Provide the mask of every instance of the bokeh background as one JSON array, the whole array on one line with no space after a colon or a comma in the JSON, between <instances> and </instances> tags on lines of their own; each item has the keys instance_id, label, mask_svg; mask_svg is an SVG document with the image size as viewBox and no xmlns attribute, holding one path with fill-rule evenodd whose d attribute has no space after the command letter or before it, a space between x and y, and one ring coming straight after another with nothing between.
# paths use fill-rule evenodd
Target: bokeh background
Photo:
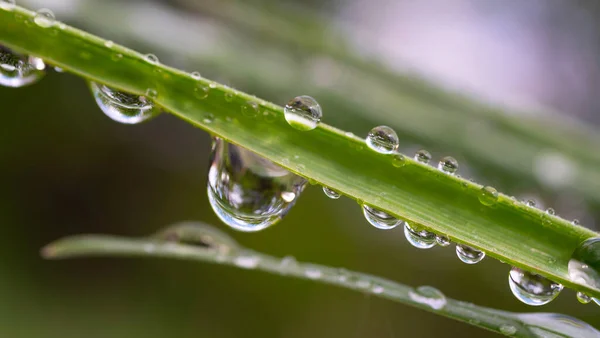
<instances>
[{"instance_id":1,"label":"bokeh background","mask_svg":"<svg viewBox=\"0 0 600 338\"><path fill-rule=\"evenodd\" d=\"M199 263L152 259L99 259L43 261L38 248L61 236L89 232L144 236L179 220L198 220L221 227L246 246L277 256L293 255L298 259L370 273L411 285L433 285L450 297L504 310L558 312L572 315L600 328L600 307L577 303L574 292L566 290L550 305L533 309L514 299L507 285L508 266L490 258L472 267L458 262L453 248L416 249L407 244L400 229L380 232L366 223L356 202L343 198L335 202L326 198L319 187L309 186L288 216L277 226L255 234L234 233L220 223L209 207L205 190L210 139L206 133L166 114L144 124L129 127L112 122L97 108L82 78L51 71L39 84L19 89L0 88L2 106L0 218L2 225L0 267L0 337L450 337L486 337L492 334L452 320L359 293L273 275ZM280 104L297 95L308 94L323 101L324 121L363 136L373 126L386 123L402 131L401 112L374 104L369 91L383 76L370 76L364 85L364 102L358 114L344 111L345 99L362 101L360 83L352 94L338 85L345 74L374 67L384 74L400 75L405 87L383 86L389 91L423 102L444 94L479 101L516 121L538 119L542 130L547 120L569 121L596 140L600 103L600 4L595 1L440 0L262 1L200 0L143 1L91 0L22 0L18 3L32 9L51 8L59 19L145 53L153 52L166 64L193 71ZM487 183L520 198L535 198L540 206L553 206L561 216L580 219L584 225L596 229L598 201L563 182L565 169L555 160L545 167L558 167L558 174L541 177L534 161L523 164L530 172L510 172L474 155L468 148L450 147L443 141L456 135L433 137L422 130L444 127L414 115L410 123L424 128L400 133L403 151L410 154L424 146L437 158L450 154L461 160L460 174ZM428 97L414 95L428 84Z\"/></svg>"}]
</instances>

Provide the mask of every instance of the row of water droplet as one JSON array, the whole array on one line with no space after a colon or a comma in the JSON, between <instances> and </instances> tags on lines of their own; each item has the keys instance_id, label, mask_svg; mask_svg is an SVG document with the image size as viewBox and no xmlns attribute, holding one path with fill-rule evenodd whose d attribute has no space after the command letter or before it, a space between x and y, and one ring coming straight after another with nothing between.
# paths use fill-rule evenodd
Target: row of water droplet
<instances>
[{"instance_id":1,"label":"row of water droplet","mask_svg":"<svg viewBox=\"0 0 600 338\"><path fill-rule=\"evenodd\" d=\"M213 141L208 179L207 190L211 206L221 220L234 229L247 232L262 230L278 222L287 214L305 188L307 180L250 151L215 137ZM91 81L89 85L98 105L107 116L120 123L135 124L148 120L158 115L161 111L153 101L159 94L149 87L144 96L125 93ZM8 87L22 87L36 82L44 76L46 67L44 61L38 57L20 54L0 45L0 85ZM419 228L366 204L362 204L364 218L377 229L389 230L403 224L405 237L412 246L421 249L429 249L436 245L445 247L451 244L449 237ZM513 267L509 274L510 289L519 300L531 305L543 305L555 298L563 287L539 275ZM574 282L600 289L600 239L596 238L582 244L569 264L569 274ZM284 116L289 125L298 130L307 131L315 129L322 118L322 110L317 101L308 96L298 96L288 102L284 110ZM406 162L404 155L397 153L399 139L394 130L386 126L379 126L370 131L365 140L368 147L381 154L393 156L392 163L395 167L402 167ZM485 252L468 246L457 244L456 252L460 260L468 264L479 263L485 256ZM483 205L492 206L498 201L498 192L492 187L482 187L479 199ZM41 27L52 27L55 21L51 11L43 9L37 12L33 22ZM458 169L458 163L453 157L444 157L438 164L438 169L447 174L454 175ZM432 157L426 150L419 150L413 159L427 165ZM200 99L207 98L209 88L201 86L195 89L195 96ZM328 187L322 189L329 198L338 199L342 194ZM243 105L242 111L249 115L257 110L256 103ZM14 1L0 0L0 8L11 11ZM579 292L578 299L583 303L600 302ZM145 57L146 61L155 64L159 63L157 57L150 54ZM199 73L194 72L189 75L198 81L201 77ZM526 201L526 206L535 207L534 201ZM233 96L225 94L225 100L231 101ZM554 210L548 208L547 215L554 215ZM250 265L250 261L242 260L239 264ZM111 48L113 43L109 41L104 46ZM317 271L310 275L317 278Z\"/></svg>"}]
</instances>

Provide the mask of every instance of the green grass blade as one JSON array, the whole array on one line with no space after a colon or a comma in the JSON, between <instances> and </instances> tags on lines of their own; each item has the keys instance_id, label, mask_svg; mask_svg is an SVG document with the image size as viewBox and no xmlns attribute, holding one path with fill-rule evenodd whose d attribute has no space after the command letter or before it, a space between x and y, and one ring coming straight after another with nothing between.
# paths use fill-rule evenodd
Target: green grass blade
<instances>
[{"instance_id":1,"label":"green grass blade","mask_svg":"<svg viewBox=\"0 0 600 338\"><path fill-rule=\"evenodd\" d=\"M104 235L80 235L63 238L48 245L42 249L43 257L50 259L56 259L98 256L159 257L192 260L256 270L332 285L360 292L366 293L461 321L479 327L502 334L521 337L599 337L600 333L590 326L574 318L559 314L543 313L528 314L507 312L480 306L448 298L440 294L435 297L427 297L423 292L423 287L417 289L386 279L362 273L314 264L298 262L290 256L282 259L246 249L238 244L226 234L212 227L197 223L182 223L168 228L153 236L145 238L132 238Z\"/></svg>"},{"instance_id":2,"label":"green grass blade","mask_svg":"<svg viewBox=\"0 0 600 338\"><path fill-rule=\"evenodd\" d=\"M482 186L445 174L434 168L405 157L401 168L392 165L394 156L384 156L369 149L363 140L323 123L313 131L303 132L291 128L284 120L282 107L205 79L195 80L185 72L147 61L141 54L117 45L105 46L105 40L59 23L47 28L40 27L33 22L34 13L17 7L12 11L0 10L0 44L41 57L49 62L78 75L130 93L144 95L150 88L158 93L156 102L174 115L228 141L245 147L292 171L336 190L358 201L377 207L411 223L450 237L453 241L483 250L490 256L515 266L541 274L555 281L595 297L600 297L600 290L577 284L570 280L567 271L567 264L573 251L584 239L597 236L594 232L520 203L501 193L492 208L479 203ZM200 99L194 93L200 88L210 90L207 97ZM242 113L252 106L258 107L250 115Z\"/></svg>"}]
</instances>

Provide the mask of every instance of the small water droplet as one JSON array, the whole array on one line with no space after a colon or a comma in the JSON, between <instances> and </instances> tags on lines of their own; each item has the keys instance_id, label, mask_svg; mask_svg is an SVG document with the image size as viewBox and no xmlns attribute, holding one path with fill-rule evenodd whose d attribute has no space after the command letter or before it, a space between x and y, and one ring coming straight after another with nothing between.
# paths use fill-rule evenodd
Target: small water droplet
<instances>
[{"instance_id":1,"label":"small water droplet","mask_svg":"<svg viewBox=\"0 0 600 338\"><path fill-rule=\"evenodd\" d=\"M555 215L555 210L552 208L547 208L545 212L546 214L551 215Z\"/></svg>"},{"instance_id":2,"label":"small water droplet","mask_svg":"<svg viewBox=\"0 0 600 338\"><path fill-rule=\"evenodd\" d=\"M236 256L233 261L236 266L247 269L253 269L257 267L260 261L259 257L251 253L245 253L243 252Z\"/></svg>"},{"instance_id":3,"label":"small water droplet","mask_svg":"<svg viewBox=\"0 0 600 338\"><path fill-rule=\"evenodd\" d=\"M446 173L450 174L454 174L458 169L459 165L458 166L458 161L452 157L448 156L447 156L443 158L442 158L438 164L438 169Z\"/></svg>"},{"instance_id":4,"label":"small water droplet","mask_svg":"<svg viewBox=\"0 0 600 338\"><path fill-rule=\"evenodd\" d=\"M391 128L387 126L379 126L372 129L368 134L366 140L367 145L373 150L379 153L385 154L389 154L394 153L397 149L399 145L399 139L395 131Z\"/></svg>"},{"instance_id":5,"label":"small water droplet","mask_svg":"<svg viewBox=\"0 0 600 338\"><path fill-rule=\"evenodd\" d=\"M425 305L435 310L440 310L444 308L447 304L447 300L445 296L442 292L435 288L430 286L421 286L413 290L409 290L409 297L414 301L420 304Z\"/></svg>"},{"instance_id":6,"label":"small water droplet","mask_svg":"<svg viewBox=\"0 0 600 338\"><path fill-rule=\"evenodd\" d=\"M205 124L209 124L213 122L215 118L214 114L210 113L206 113L204 116L203 121Z\"/></svg>"},{"instance_id":7,"label":"small water droplet","mask_svg":"<svg viewBox=\"0 0 600 338\"><path fill-rule=\"evenodd\" d=\"M255 102L249 101L242 105L242 114L248 117L254 117L258 114L259 108L258 104Z\"/></svg>"},{"instance_id":8,"label":"small water droplet","mask_svg":"<svg viewBox=\"0 0 600 338\"><path fill-rule=\"evenodd\" d=\"M377 284L374 284L371 289L372 293L377 294L382 294L385 290L386 289L382 286Z\"/></svg>"},{"instance_id":9,"label":"small water droplet","mask_svg":"<svg viewBox=\"0 0 600 338\"><path fill-rule=\"evenodd\" d=\"M411 245L417 248L422 249L428 249L434 247L436 243L436 237L434 233L425 230L419 229L415 229L411 228L408 222L404 222L404 233L406 238Z\"/></svg>"},{"instance_id":10,"label":"small water droplet","mask_svg":"<svg viewBox=\"0 0 600 338\"><path fill-rule=\"evenodd\" d=\"M285 275L291 271L292 271L298 267L298 263L294 257L292 256L286 256L281 260L279 268L280 268L280 273Z\"/></svg>"},{"instance_id":11,"label":"small water droplet","mask_svg":"<svg viewBox=\"0 0 600 338\"><path fill-rule=\"evenodd\" d=\"M445 235L436 235L436 243L442 247L446 247L450 245L451 243L451 241L449 237Z\"/></svg>"},{"instance_id":12,"label":"small water droplet","mask_svg":"<svg viewBox=\"0 0 600 338\"><path fill-rule=\"evenodd\" d=\"M432 157L430 153L426 150L422 149L422 150L417 151L414 157L415 160L422 163L427 164L429 163Z\"/></svg>"},{"instance_id":13,"label":"small water droplet","mask_svg":"<svg viewBox=\"0 0 600 338\"><path fill-rule=\"evenodd\" d=\"M508 324L504 324L500 326L500 332L505 335L513 335L517 332L517 328L514 326Z\"/></svg>"},{"instance_id":14,"label":"small water droplet","mask_svg":"<svg viewBox=\"0 0 600 338\"><path fill-rule=\"evenodd\" d=\"M55 66L54 69L55 72L59 73L63 73L64 71L61 67Z\"/></svg>"},{"instance_id":15,"label":"small water droplet","mask_svg":"<svg viewBox=\"0 0 600 338\"><path fill-rule=\"evenodd\" d=\"M55 22L55 17L52 11L48 9L44 8L38 10L35 15L33 21L34 19L35 24L43 28L47 28L53 26Z\"/></svg>"},{"instance_id":16,"label":"small water droplet","mask_svg":"<svg viewBox=\"0 0 600 338\"><path fill-rule=\"evenodd\" d=\"M485 257L485 252L476 249L465 245L456 245L456 251L457 255L461 261L467 264L475 264L482 261Z\"/></svg>"},{"instance_id":17,"label":"small water droplet","mask_svg":"<svg viewBox=\"0 0 600 338\"><path fill-rule=\"evenodd\" d=\"M406 164L406 160L404 155L400 154L395 154L393 157L392 162L393 166L398 168L402 167Z\"/></svg>"},{"instance_id":18,"label":"small water droplet","mask_svg":"<svg viewBox=\"0 0 600 338\"><path fill-rule=\"evenodd\" d=\"M45 64L42 59L22 54L16 53L6 47L0 46L0 86L17 88L32 84L40 80L45 74Z\"/></svg>"},{"instance_id":19,"label":"small water droplet","mask_svg":"<svg viewBox=\"0 0 600 338\"><path fill-rule=\"evenodd\" d=\"M158 97L158 93L155 89L151 88L148 88L145 93L146 97L148 97L154 99Z\"/></svg>"},{"instance_id":20,"label":"small water droplet","mask_svg":"<svg viewBox=\"0 0 600 338\"><path fill-rule=\"evenodd\" d=\"M146 54L144 57L144 59L148 62L152 64L159 64L159 60L157 56L153 54Z\"/></svg>"},{"instance_id":21,"label":"small water droplet","mask_svg":"<svg viewBox=\"0 0 600 338\"><path fill-rule=\"evenodd\" d=\"M228 92L227 91L224 95L224 98L226 102L232 102L234 97L232 93Z\"/></svg>"},{"instance_id":22,"label":"small water droplet","mask_svg":"<svg viewBox=\"0 0 600 338\"><path fill-rule=\"evenodd\" d=\"M522 270L513 266L509 273L509 286L514 296L519 300L527 305L538 306L546 304L555 299L563 288L561 284L552 281L540 275Z\"/></svg>"},{"instance_id":23,"label":"small water droplet","mask_svg":"<svg viewBox=\"0 0 600 338\"><path fill-rule=\"evenodd\" d=\"M0 0L0 8L9 11L15 8L16 6L16 1L14 0Z\"/></svg>"},{"instance_id":24,"label":"small water droplet","mask_svg":"<svg viewBox=\"0 0 600 338\"><path fill-rule=\"evenodd\" d=\"M403 222L393 216L385 212L379 210L363 203L362 207L364 216L369 223L375 227L379 229L388 230L394 228Z\"/></svg>"},{"instance_id":25,"label":"small water droplet","mask_svg":"<svg viewBox=\"0 0 600 338\"><path fill-rule=\"evenodd\" d=\"M195 71L191 73L190 72L190 76L195 80L200 80L201 78L201 74L199 72Z\"/></svg>"},{"instance_id":26,"label":"small water droplet","mask_svg":"<svg viewBox=\"0 0 600 338\"><path fill-rule=\"evenodd\" d=\"M580 221L577 219L573 219L571 223L574 225L580 225Z\"/></svg>"},{"instance_id":27,"label":"small water droplet","mask_svg":"<svg viewBox=\"0 0 600 338\"><path fill-rule=\"evenodd\" d=\"M577 299L580 303L585 304L587 304L591 302L592 298L589 296L581 292L577 292Z\"/></svg>"},{"instance_id":28,"label":"small water droplet","mask_svg":"<svg viewBox=\"0 0 600 338\"><path fill-rule=\"evenodd\" d=\"M92 82L89 85L97 104L106 115L115 121L126 124L135 124L146 121L160 114L160 109L156 107L150 100L143 96L130 94L115 90L103 85Z\"/></svg>"},{"instance_id":29,"label":"small water droplet","mask_svg":"<svg viewBox=\"0 0 600 338\"><path fill-rule=\"evenodd\" d=\"M498 200L498 193L496 189L492 187L488 186L486 186L481 189L479 196L479 201L484 205L488 206L492 206L496 204Z\"/></svg>"},{"instance_id":30,"label":"small water droplet","mask_svg":"<svg viewBox=\"0 0 600 338\"><path fill-rule=\"evenodd\" d=\"M331 198L332 199L339 199L341 195L341 194L325 186L323 186L323 191L327 197Z\"/></svg>"},{"instance_id":31,"label":"small water droplet","mask_svg":"<svg viewBox=\"0 0 600 338\"><path fill-rule=\"evenodd\" d=\"M114 42L110 40L106 40L108 41L105 41L104 46L108 48L112 48L114 46Z\"/></svg>"},{"instance_id":32,"label":"small water droplet","mask_svg":"<svg viewBox=\"0 0 600 338\"><path fill-rule=\"evenodd\" d=\"M210 161L211 165L209 170L207 190L211 206L217 215L224 223L237 230L249 232L262 230L276 223L288 213L307 184L307 180L288 171L268 160L250 151L238 146L230 144L219 138L214 138Z\"/></svg>"},{"instance_id":33,"label":"small water droplet","mask_svg":"<svg viewBox=\"0 0 600 338\"><path fill-rule=\"evenodd\" d=\"M577 247L568 263L568 272L571 280L576 283L598 289L600 288L600 237L587 239Z\"/></svg>"},{"instance_id":34,"label":"small water droplet","mask_svg":"<svg viewBox=\"0 0 600 338\"><path fill-rule=\"evenodd\" d=\"M310 278L311 279L320 279L322 276L322 271L319 269L315 267L307 267L305 271L304 272L306 277Z\"/></svg>"},{"instance_id":35,"label":"small water droplet","mask_svg":"<svg viewBox=\"0 0 600 338\"><path fill-rule=\"evenodd\" d=\"M298 96L289 101L286 105L284 111L284 116L289 125L296 129L303 131L308 131L316 128L322 117L322 111L320 106L315 99L309 96Z\"/></svg>"},{"instance_id":36,"label":"small water droplet","mask_svg":"<svg viewBox=\"0 0 600 338\"><path fill-rule=\"evenodd\" d=\"M527 200L526 202L526 206L531 207L536 207L536 203L535 201L530 199L531 200Z\"/></svg>"},{"instance_id":37,"label":"small water droplet","mask_svg":"<svg viewBox=\"0 0 600 338\"><path fill-rule=\"evenodd\" d=\"M116 53L111 55L111 60L116 62L120 61L123 57L124 56L120 53Z\"/></svg>"}]
</instances>

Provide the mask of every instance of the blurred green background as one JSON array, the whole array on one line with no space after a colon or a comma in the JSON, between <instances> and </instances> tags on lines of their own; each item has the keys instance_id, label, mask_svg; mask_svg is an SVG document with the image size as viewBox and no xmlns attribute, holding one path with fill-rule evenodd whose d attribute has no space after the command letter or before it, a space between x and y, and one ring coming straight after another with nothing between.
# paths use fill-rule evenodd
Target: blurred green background
<instances>
[{"instance_id":1,"label":"blurred green background","mask_svg":"<svg viewBox=\"0 0 600 338\"><path fill-rule=\"evenodd\" d=\"M139 126L118 125L100 113L82 78L51 71L39 84L21 89L0 88L2 106L0 219L2 223L0 269L0 337L444 337L448 336L483 337L494 335L452 320L358 293L262 273L197 263L152 259L93 259L66 261L42 261L38 251L43 245L64 235L93 232L143 236L180 220L199 220L214 225L220 224L208 205L205 188L210 140L209 135L167 114ZM571 95L558 95L555 82L565 83L560 74L543 72L543 67L518 60L533 60L530 53L482 63L470 80L459 66L442 55L427 64L406 58L396 63L393 52L368 47L378 44L402 45L408 34L423 35L423 45L406 43L424 57L438 52L430 46L447 43L449 52L459 47L484 59L481 45L453 42L431 34L447 31L440 18L451 16L467 36L479 21L482 40L502 44L486 17L500 15L495 29L512 31L527 10L539 20L523 33L548 52L547 69L575 57L566 52L578 42L565 46L555 41L577 40L584 46L588 38L597 38L598 11L592 2L535 2L510 9L521 2L494 0L484 6L468 0L424 1L441 7L443 15L421 16L422 24L412 27L369 26L373 21L389 19L389 10L402 19L420 15L423 9L407 0L404 7L384 1L353 1L350 12L343 3L317 1L286 3L263 1L244 2L145 1L21 1L28 8L53 8L58 18L143 52L154 51L164 63L189 70L198 70L204 75L281 104L307 86L284 77L281 68L293 63L302 70L294 45L278 43L267 30L248 37L243 25L220 18L218 3L253 8L269 16L282 10L326 35L311 19L332 18L326 27L367 27L381 39L344 49L356 54L373 54L390 69L407 68L438 83L484 100L528 110L521 99L526 98L551 110L562 111L597 128L600 47L596 45L573 53L596 56L585 66L575 60L566 77L582 80L583 84L567 88ZM514 299L507 285L509 267L489 258L472 267L458 262L453 247L419 251L406 243L401 228L382 232L368 225L356 203L348 199L328 200L317 186L309 186L288 216L277 226L255 234L229 232L243 245L276 256L293 255L298 259L365 272L412 285L432 285L453 298L499 309L526 312L557 312L570 314L600 328L599 307L578 304L573 291L565 290L554 302L541 308L529 307ZM560 215L577 215L588 226L594 227L595 205L576 195L567 201L560 195L540 191L537 200L556 207ZM362 136L377 123L386 123L382 116L348 116L342 111L331 111L324 105L324 121ZM461 163L461 174L496 183L499 189L514 194L531 192L530 182L522 182L526 189L508 191L521 183L493 177L494 171L478 170ZM460 149L445 149L443 139L429 141L435 160L444 155L463 156ZM484 75L488 92L500 92L495 99L466 86ZM518 99L505 93L511 82L529 84ZM414 151L427 142L415 143L413 135L403 135L403 151ZM349 40L363 41L357 30L340 29ZM447 62L447 69L457 68L454 77L443 72L431 65ZM566 21L569 29L558 30L553 23ZM192 23L188 37L181 34L186 22ZM554 16L568 9L572 20ZM508 74L494 78L499 66ZM230 40L214 33L226 30ZM250 46L263 46L261 55ZM311 94L319 100L318 87ZM242 58L232 58L237 49ZM162 44L163 50L152 49Z\"/></svg>"}]
</instances>

